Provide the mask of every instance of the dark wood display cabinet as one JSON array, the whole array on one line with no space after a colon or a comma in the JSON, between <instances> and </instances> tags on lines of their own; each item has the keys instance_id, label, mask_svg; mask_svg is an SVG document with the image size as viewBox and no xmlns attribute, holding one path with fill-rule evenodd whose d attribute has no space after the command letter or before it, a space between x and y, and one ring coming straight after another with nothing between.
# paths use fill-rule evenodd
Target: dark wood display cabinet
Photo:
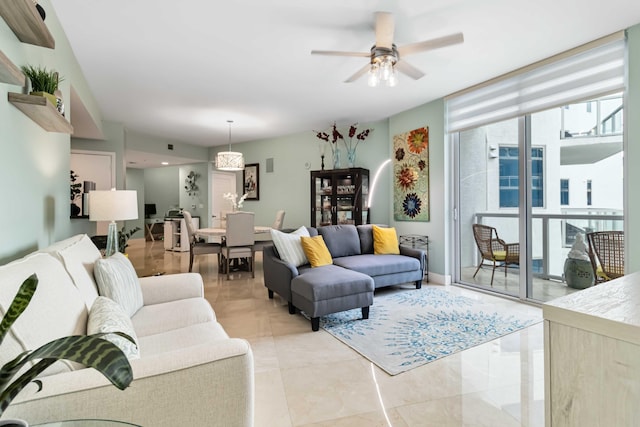
<instances>
[{"instance_id":1,"label":"dark wood display cabinet","mask_svg":"<svg viewBox=\"0 0 640 427\"><path fill-rule=\"evenodd\" d=\"M311 226L316 227L335 224L350 224L357 225L370 223L368 202L369 190L369 170L361 168L342 169L311 171Z\"/></svg>"}]
</instances>

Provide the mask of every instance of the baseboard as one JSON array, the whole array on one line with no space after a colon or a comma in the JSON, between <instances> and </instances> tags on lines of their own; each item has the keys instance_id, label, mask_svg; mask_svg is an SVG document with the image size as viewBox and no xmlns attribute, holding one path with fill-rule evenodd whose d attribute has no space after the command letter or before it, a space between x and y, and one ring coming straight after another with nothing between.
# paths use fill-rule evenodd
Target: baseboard
<instances>
[{"instance_id":1,"label":"baseboard","mask_svg":"<svg viewBox=\"0 0 640 427\"><path fill-rule=\"evenodd\" d=\"M431 272L429 272L429 280L428 284L439 285L449 285L453 282L450 275L443 275Z\"/></svg>"}]
</instances>

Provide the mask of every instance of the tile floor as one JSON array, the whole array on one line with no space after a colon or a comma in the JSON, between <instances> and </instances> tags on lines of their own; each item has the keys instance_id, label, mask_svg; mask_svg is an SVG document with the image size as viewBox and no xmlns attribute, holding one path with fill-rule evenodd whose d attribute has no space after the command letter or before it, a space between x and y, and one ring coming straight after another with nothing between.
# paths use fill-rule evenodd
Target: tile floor
<instances>
[{"instance_id":1,"label":"tile floor","mask_svg":"<svg viewBox=\"0 0 640 427\"><path fill-rule=\"evenodd\" d=\"M309 322L300 315L288 315L287 304L277 297L269 301L262 279L262 261L259 253L256 265L256 278L252 279L250 273L235 273L229 281L217 273L217 261L214 255L198 256L193 270L202 273L205 285L205 295L215 309L219 321L230 336L245 338L251 343L255 360L255 423L256 427L319 426L439 426L544 426L543 328L541 323L518 332L395 376L390 376L353 350L322 330L312 333ZM188 253L165 252L161 241L144 243L140 240L131 242L127 251L140 276L162 273L186 272L188 268ZM476 298L485 299L531 313L539 308L449 285L448 291ZM415 288L406 286L408 293Z\"/></svg>"},{"instance_id":2,"label":"tile floor","mask_svg":"<svg viewBox=\"0 0 640 427\"><path fill-rule=\"evenodd\" d=\"M477 286L481 289L488 290L493 290L507 295L518 296L520 282L518 269L514 269L510 268L507 275L505 276L503 267L496 270L492 287L491 283L491 266L479 270L475 278L473 277L477 267L467 267L462 269L462 282L471 285ZM566 283L556 280L549 280L537 277L533 277L532 293L531 298L537 301L546 302L572 293L579 290L569 287Z\"/></svg>"}]
</instances>

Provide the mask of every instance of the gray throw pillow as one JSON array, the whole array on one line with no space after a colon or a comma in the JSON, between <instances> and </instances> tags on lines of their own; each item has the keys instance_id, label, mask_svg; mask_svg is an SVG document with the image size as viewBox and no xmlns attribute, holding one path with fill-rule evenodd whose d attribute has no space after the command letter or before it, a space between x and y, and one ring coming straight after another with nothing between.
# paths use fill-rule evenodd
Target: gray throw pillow
<instances>
[{"instance_id":1,"label":"gray throw pillow","mask_svg":"<svg viewBox=\"0 0 640 427\"><path fill-rule=\"evenodd\" d=\"M318 232L323 238L328 249L331 254L332 258L336 258L346 256L357 255L361 255L360 241L358 233L355 225L329 225L329 226L318 227Z\"/></svg>"}]
</instances>

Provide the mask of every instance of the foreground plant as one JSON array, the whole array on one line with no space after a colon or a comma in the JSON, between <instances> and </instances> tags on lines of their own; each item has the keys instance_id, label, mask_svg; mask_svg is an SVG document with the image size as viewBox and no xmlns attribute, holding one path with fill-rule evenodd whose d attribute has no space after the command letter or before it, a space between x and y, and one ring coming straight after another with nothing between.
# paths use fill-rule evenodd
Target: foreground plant
<instances>
[{"instance_id":1,"label":"foreground plant","mask_svg":"<svg viewBox=\"0 0 640 427\"><path fill-rule=\"evenodd\" d=\"M63 359L79 363L99 371L114 385L122 391L129 386L133 378L131 367L127 358L117 346L110 342L100 338L104 333L85 336L70 336L57 339L45 344L34 351L29 350L20 354L14 359L2 366L0 370L0 416L22 389L33 381L38 387L39 392L42 388L42 382L35 378L56 361ZM0 324L0 346L14 323L28 306L37 288L38 280L37 275L33 274L23 282ZM14 379L18 372L31 361L36 364ZM124 333L113 332L132 341L134 340Z\"/></svg>"}]
</instances>

